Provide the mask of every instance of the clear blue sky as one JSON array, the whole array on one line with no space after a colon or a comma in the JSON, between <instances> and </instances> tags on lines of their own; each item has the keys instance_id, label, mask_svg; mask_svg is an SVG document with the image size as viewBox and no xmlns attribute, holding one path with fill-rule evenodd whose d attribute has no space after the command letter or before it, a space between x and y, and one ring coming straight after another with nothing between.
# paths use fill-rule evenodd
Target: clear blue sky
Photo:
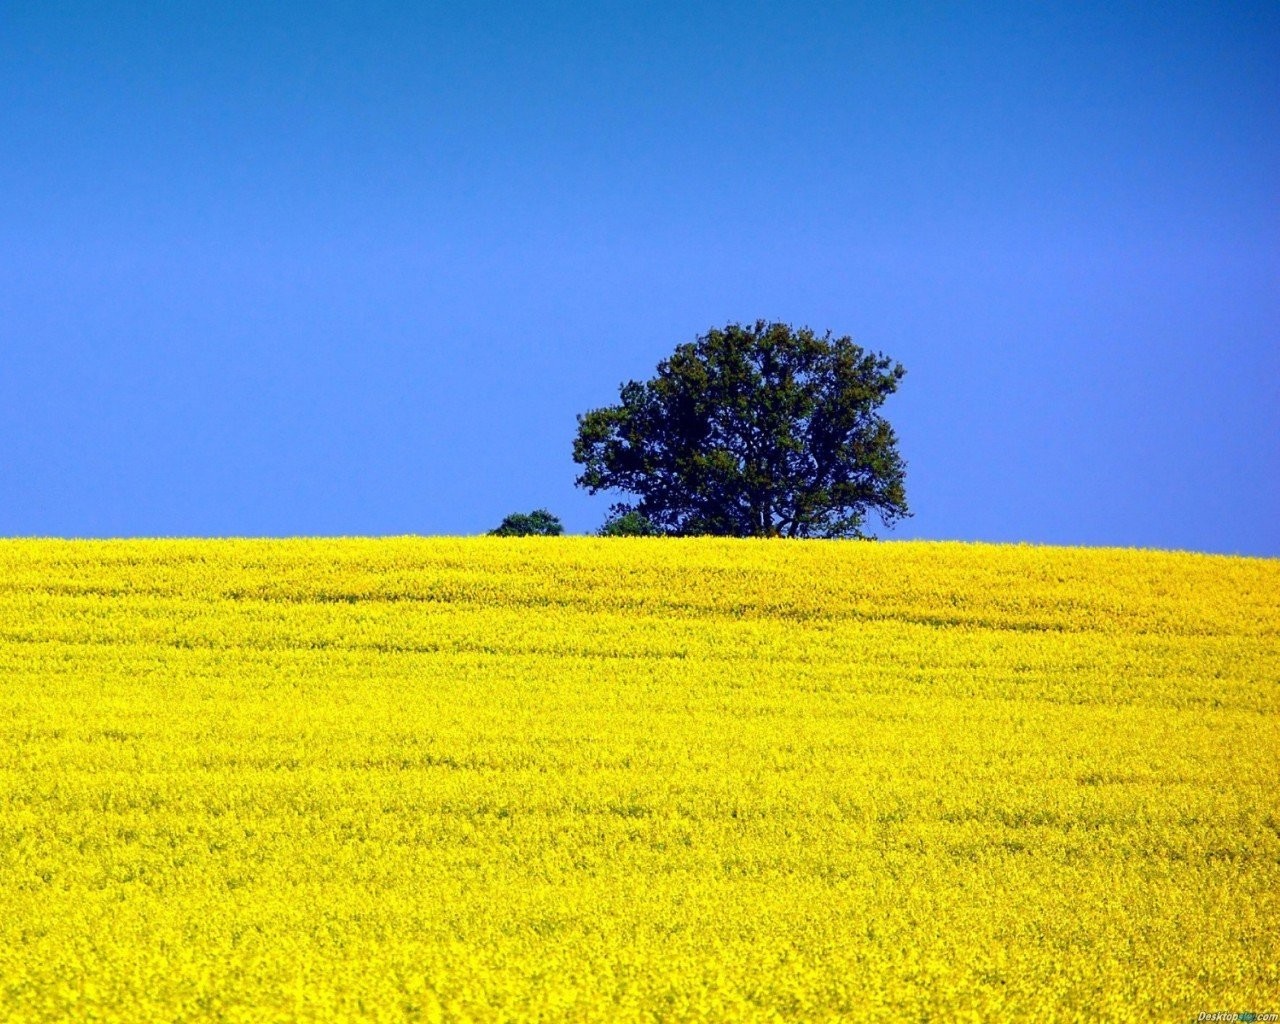
<instances>
[{"instance_id":1,"label":"clear blue sky","mask_svg":"<svg viewBox=\"0 0 1280 1024\"><path fill-rule=\"evenodd\" d=\"M615 401L618 386L712 325L766 318L835 331L902 361L909 376L884 411L899 430L915 515L892 536L1168 547L1280 556L1280 5L1248 4L365 3L5 3L0 16L0 534L89 536L480 533L512 511L548 506L576 533L596 528L611 499L576 491L570 451L577 413Z\"/></svg>"}]
</instances>

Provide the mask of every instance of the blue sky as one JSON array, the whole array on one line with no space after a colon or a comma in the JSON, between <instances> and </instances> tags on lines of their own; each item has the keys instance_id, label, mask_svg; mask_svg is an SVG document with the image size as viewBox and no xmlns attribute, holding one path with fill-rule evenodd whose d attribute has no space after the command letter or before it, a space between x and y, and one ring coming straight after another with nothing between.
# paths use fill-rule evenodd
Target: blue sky
<instances>
[{"instance_id":1,"label":"blue sky","mask_svg":"<svg viewBox=\"0 0 1280 1024\"><path fill-rule=\"evenodd\" d=\"M832 330L902 361L909 375L884 411L899 431L914 516L892 536L1184 548L1280 556L1280 6L1261 4L398 4L4 4L0 17L0 534L86 536L479 533L512 511L548 506L576 533L596 528L611 501L576 490L570 451L577 413L614 401L621 381L649 376L660 357L714 325L765 318Z\"/></svg>"}]
</instances>

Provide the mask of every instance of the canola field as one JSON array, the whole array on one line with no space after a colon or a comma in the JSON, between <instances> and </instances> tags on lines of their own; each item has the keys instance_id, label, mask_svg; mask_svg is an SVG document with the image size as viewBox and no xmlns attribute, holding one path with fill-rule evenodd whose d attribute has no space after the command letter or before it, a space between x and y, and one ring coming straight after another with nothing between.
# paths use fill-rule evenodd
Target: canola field
<instances>
[{"instance_id":1,"label":"canola field","mask_svg":"<svg viewBox=\"0 0 1280 1024\"><path fill-rule=\"evenodd\" d=\"M513 1021L1194 1021L1201 1012L1280 1012L1280 561L1168 553L963 544L670 540L400 538L280 541L0 541L0 1021L162 1022Z\"/></svg>"}]
</instances>

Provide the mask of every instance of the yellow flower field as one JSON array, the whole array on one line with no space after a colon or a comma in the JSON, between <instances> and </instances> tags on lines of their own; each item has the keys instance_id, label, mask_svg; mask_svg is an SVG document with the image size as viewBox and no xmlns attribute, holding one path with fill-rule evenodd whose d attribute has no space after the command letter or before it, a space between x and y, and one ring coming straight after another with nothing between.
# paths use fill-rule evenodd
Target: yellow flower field
<instances>
[{"instance_id":1,"label":"yellow flower field","mask_svg":"<svg viewBox=\"0 0 1280 1024\"><path fill-rule=\"evenodd\" d=\"M1200 1012L1280 1010L1280 561L1169 553L930 543L411 538L283 541L0 541L0 1021L797 1021L1194 1020Z\"/></svg>"}]
</instances>

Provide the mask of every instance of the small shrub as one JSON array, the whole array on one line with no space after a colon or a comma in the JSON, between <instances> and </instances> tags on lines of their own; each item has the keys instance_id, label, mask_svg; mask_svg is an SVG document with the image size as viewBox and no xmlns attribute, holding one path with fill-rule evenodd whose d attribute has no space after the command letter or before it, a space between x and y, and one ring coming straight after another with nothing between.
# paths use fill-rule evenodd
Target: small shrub
<instances>
[{"instance_id":1,"label":"small shrub","mask_svg":"<svg viewBox=\"0 0 1280 1024\"><path fill-rule=\"evenodd\" d=\"M611 515L597 533L602 537L639 537L662 536L663 531L638 511L629 510Z\"/></svg>"}]
</instances>

